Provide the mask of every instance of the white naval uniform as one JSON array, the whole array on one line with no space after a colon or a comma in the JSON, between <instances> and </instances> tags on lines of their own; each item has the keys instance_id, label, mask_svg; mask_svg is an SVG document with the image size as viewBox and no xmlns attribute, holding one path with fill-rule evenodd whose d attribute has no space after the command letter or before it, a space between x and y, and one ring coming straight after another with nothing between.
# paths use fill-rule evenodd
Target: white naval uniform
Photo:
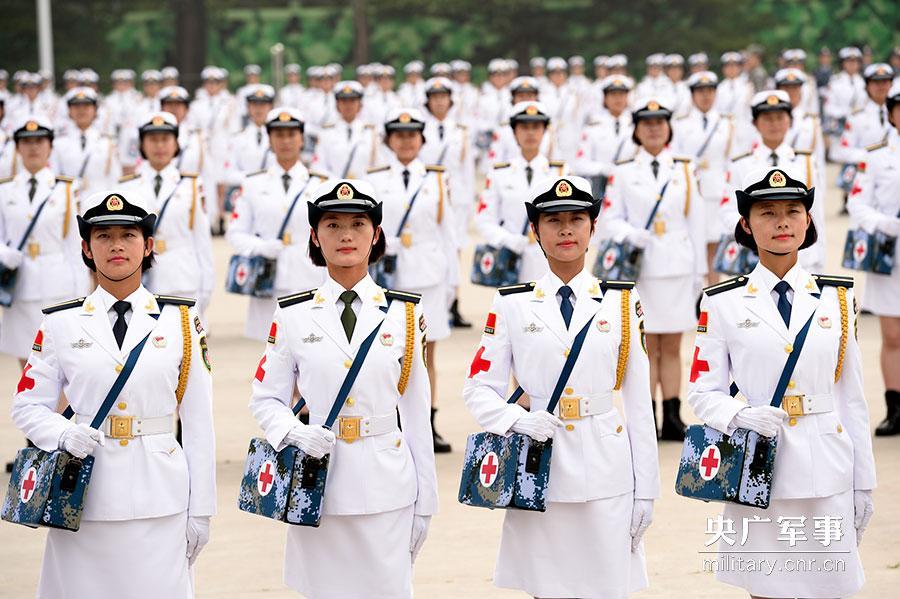
<instances>
[{"instance_id":1,"label":"white naval uniform","mask_svg":"<svg viewBox=\"0 0 900 599\"><path fill-rule=\"evenodd\" d=\"M386 242L386 254L397 256L395 279L397 287L422 295L421 305L429 326L429 341L438 341L450 336L449 306L459 279L458 246L449 186L443 167L427 166L417 158L404 167L392 154L388 165L370 170L366 178L375 188L377 198L384 203L382 227ZM397 230L412 197L421 187L402 232ZM404 188L402 173L405 168L410 172L408 187Z\"/></svg>"},{"instance_id":2,"label":"white naval uniform","mask_svg":"<svg viewBox=\"0 0 900 599\"><path fill-rule=\"evenodd\" d=\"M16 144L12 135L0 129L0 177L4 178L14 176L22 169L21 158L16 149Z\"/></svg>"},{"instance_id":3,"label":"white naval uniform","mask_svg":"<svg viewBox=\"0 0 900 599\"><path fill-rule=\"evenodd\" d=\"M744 78L739 76L731 79L726 78L720 81L717 87L716 96L714 107L719 113L725 116L732 116L739 135L746 139L752 139L755 130L752 124L751 100L754 93L754 87Z\"/></svg>"},{"instance_id":4,"label":"white naval uniform","mask_svg":"<svg viewBox=\"0 0 900 599\"><path fill-rule=\"evenodd\" d=\"M118 150L115 140L112 136L102 134L99 128L96 124L83 131L76 127L67 135L54 140L51 162L54 166L53 170L59 174L77 179L79 183L79 193L85 197L95 192L109 189L113 187L121 175L121 168L118 158ZM86 144L82 148L82 135Z\"/></svg>"},{"instance_id":5,"label":"white naval uniform","mask_svg":"<svg viewBox=\"0 0 900 599\"><path fill-rule=\"evenodd\" d=\"M456 226L456 236L460 246L464 245L468 237L468 225L473 212L476 185L475 162L475 149L468 126L458 123L452 112L443 121L439 121L425 110L425 128L423 132L426 140L420 151L419 157L424 163L445 166L447 179L453 191L452 204Z\"/></svg>"},{"instance_id":6,"label":"white naval uniform","mask_svg":"<svg viewBox=\"0 0 900 599\"><path fill-rule=\"evenodd\" d=\"M684 118L673 120L673 151L681 155L690 156L694 162L699 188L699 192L703 199L706 227L706 243L717 243L725 232L719 225L718 212L725 180L726 170L729 159L740 144L733 118L720 115L714 108L704 114L695 107Z\"/></svg>"},{"instance_id":7,"label":"white naval uniform","mask_svg":"<svg viewBox=\"0 0 900 599\"><path fill-rule=\"evenodd\" d=\"M160 172L155 171L149 162L143 162L134 176L124 177L121 186L123 193L132 190L139 192L148 204L148 211L155 213L158 217L154 239L154 265L144 276L147 288L154 293L198 298L200 313L204 312L209 303L215 283L215 277L209 219L206 212L201 179L195 174L178 172L173 160ZM158 195L154 194L156 174L162 178ZM160 212L167 199L166 210L159 221Z\"/></svg>"},{"instance_id":8,"label":"white naval uniform","mask_svg":"<svg viewBox=\"0 0 900 599\"><path fill-rule=\"evenodd\" d=\"M29 202L28 196L31 174L26 170L0 185L0 262L16 253L16 248L41 202L50 197L23 249L24 259L19 265L12 306L3 309L3 322L0 331L0 351L24 360L29 354L31 341L41 322L41 309L45 306L87 292L89 288L89 273L81 259L80 239L76 217L78 212L77 184L70 179L57 177L48 167L34 174L37 184L33 199Z\"/></svg>"},{"instance_id":9,"label":"white naval uniform","mask_svg":"<svg viewBox=\"0 0 900 599\"><path fill-rule=\"evenodd\" d=\"M267 131L265 125L258 126L251 122L238 133L232 136L229 141L228 157L223 170L223 183L229 186L239 186L245 175L267 168L275 161L270 145Z\"/></svg>"},{"instance_id":10,"label":"white naval uniform","mask_svg":"<svg viewBox=\"0 0 900 599\"><path fill-rule=\"evenodd\" d=\"M858 173L849 197L848 208L851 218L851 230L861 227L869 233L873 233L883 227L893 224L896 229L900 214L900 138L895 129L887 143L877 145L869 150L863 167ZM866 273L866 285L861 304L864 308L879 316L900 317L900 268L897 264L898 253L895 249L893 272L889 275ZM889 235L898 235L894 231Z\"/></svg>"},{"instance_id":11,"label":"white naval uniform","mask_svg":"<svg viewBox=\"0 0 900 599\"><path fill-rule=\"evenodd\" d=\"M601 239L629 240L636 230L644 228L663 185L669 181L650 230L652 236L644 252L637 288L641 294L646 315L646 329L648 333L679 333L692 329L696 322L695 304L701 278L707 272L706 239L703 200L697 190L698 186L693 165L688 158L675 158L667 148L655 157L659 163L658 177L654 178L651 166L653 157L641 147L634 158L617 166L608 185L604 211L598 220Z\"/></svg>"},{"instance_id":12,"label":"white naval uniform","mask_svg":"<svg viewBox=\"0 0 900 599\"><path fill-rule=\"evenodd\" d=\"M377 165L383 150L378 130L372 125L366 123L359 116L351 124L340 118L322 127L311 164L311 168L341 178L361 179L369 169Z\"/></svg>"},{"instance_id":13,"label":"white naval uniform","mask_svg":"<svg viewBox=\"0 0 900 599\"><path fill-rule=\"evenodd\" d=\"M721 551L758 551L761 558L786 558L795 553L809 559L803 552L827 549L840 552L847 569L837 572L776 570L770 575L761 571L717 572L717 579L743 588L753 595L767 597L848 597L858 592L864 580L854 525L853 490L872 490L876 483L867 407L863 388L861 354L855 335L856 319L851 278L843 311L840 305L838 287L824 284L797 264L783 278L792 288L790 327L786 326L778 310L773 289L780 279L760 264L748 275L707 289L700 307L707 315L706 332L697 333L688 400L696 415L709 426L724 433L734 432L733 418L743 407L769 405L790 348L810 315L815 316L786 393L804 396L808 414L785 419L779 429L771 501L767 511L727 503L723 516L734 520L739 535L743 518L770 517L772 521L752 524L747 543L737 548L722 543ZM813 538L811 521L821 516L842 516L842 537L826 548ZM779 539L778 517L808 517L806 538L793 546ZM731 396L728 389L733 379L747 403ZM840 349L842 336L846 341L845 352ZM765 556L766 551L786 554Z\"/></svg>"},{"instance_id":14,"label":"white naval uniform","mask_svg":"<svg viewBox=\"0 0 900 599\"><path fill-rule=\"evenodd\" d=\"M859 73L851 75L844 70L830 78L827 90L827 100L823 107L823 113L828 117L836 119L847 118L856 110L860 108L868 99L865 88L865 81Z\"/></svg>"},{"instance_id":15,"label":"white naval uniform","mask_svg":"<svg viewBox=\"0 0 900 599\"><path fill-rule=\"evenodd\" d=\"M865 161L866 155L866 147L884 141L893 128L888 119L885 105L879 105L868 98L863 107L852 113L846 121L839 143L832 147L830 158L837 162L854 164Z\"/></svg>"},{"instance_id":16,"label":"white naval uniform","mask_svg":"<svg viewBox=\"0 0 900 599\"><path fill-rule=\"evenodd\" d=\"M589 178L604 177L609 178L617 162L633 157L637 149L632 139L633 125L630 111L625 110L617 118L605 110L588 121L581 134L581 139L572 168L575 174ZM594 190L595 196L598 190Z\"/></svg>"},{"instance_id":17,"label":"white naval uniform","mask_svg":"<svg viewBox=\"0 0 900 599\"><path fill-rule=\"evenodd\" d=\"M189 599L193 594L186 554L186 517L213 516L216 510L214 431L212 417L212 390L203 328L195 328L197 313L193 306L189 310L190 364L182 403L178 409L183 426L183 450L171 432L138 436L131 440L107 437L104 445L93 450L95 461L78 533L52 529L48 534L37 597L41 599L110 599L126 595L131 599ZM149 333L149 339L109 415L134 417L140 419L174 417L177 405L175 393L183 360L183 330L179 305L161 304L142 286L129 296L128 328L121 349L117 345L111 328L116 316L111 307L117 299L99 287L83 301L79 301L46 315L13 402L12 421L42 451L57 450L62 432L76 425L55 412L60 396L64 393L79 422L91 422L131 350Z\"/></svg>"},{"instance_id":18,"label":"white naval uniform","mask_svg":"<svg viewBox=\"0 0 900 599\"><path fill-rule=\"evenodd\" d=\"M816 190L811 213L817 231L818 239L815 244L800 251L800 262L806 268L813 271L822 271L826 260L826 236L824 202L825 194L825 186L812 155L806 151L794 151L786 139L774 150L776 164L772 165L772 149L762 144L757 144L751 152L734 158L728 164L719 211L719 225L725 231L733 235L735 226L739 220L735 190L743 188L747 183L748 175L757 171L776 168L782 169L793 178Z\"/></svg>"},{"instance_id":19,"label":"white naval uniform","mask_svg":"<svg viewBox=\"0 0 900 599\"><path fill-rule=\"evenodd\" d=\"M340 415L380 419L385 426L383 432L351 442L338 440L331 451L320 528L288 527L284 582L311 599L408 599L412 597L412 561L409 546L414 515L429 516L437 512L437 486L430 419L430 385L423 358L424 324L421 306L414 306L414 327L409 331L406 300L387 298L384 290L367 275L352 288L358 295L352 306L358 318L349 342L339 318L345 306L339 296L345 289L329 277L318 290L298 295L306 299L292 303L285 298L275 312L271 335L253 382L250 409L269 443L279 451L285 447L284 438L298 422L290 408L292 396L300 388L310 410L310 425L322 424L331 410L347 371L363 340L383 321ZM412 344L412 365L406 389L400 393L401 365L408 345Z\"/></svg>"},{"instance_id":20,"label":"white naval uniform","mask_svg":"<svg viewBox=\"0 0 900 599\"><path fill-rule=\"evenodd\" d=\"M550 159L570 162L574 160L577 151L585 115L585 108L576 89L567 83L558 87L552 84L547 86L542 92L540 98L542 103L546 104L551 119L546 135L550 139L547 154Z\"/></svg>"},{"instance_id":21,"label":"white naval uniform","mask_svg":"<svg viewBox=\"0 0 900 599\"><path fill-rule=\"evenodd\" d=\"M825 184L824 178L826 159L826 147L820 121L817 113L808 113L799 107L793 109L791 127L786 136L787 141L794 150L809 152L813 155L818 172L823 174L822 184Z\"/></svg>"},{"instance_id":22,"label":"white naval uniform","mask_svg":"<svg viewBox=\"0 0 900 599\"><path fill-rule=\"evenodd\" d=\"M491 143L486 156L488 166L489 165L502 162L508 162L520 154L520 148L516 139L514 131L508 119L508 115L494 130L491 137ZM544 156L549 156L549 152L551 148L551 136L545 132L542 138L539 148L539 153ZM512 111L510 107L507 113Z\"/></svg>"},{"instance_id":23,"label":"white naval uniform","mask_svg":"<svg viewBox=\"0 0 900 599\"><path fill-rule=\"evenodd\" d=\"M288 106L300 110L303 106L303 100L306 90L301 84L297 83L293 84L286 84L278 91L278 100L277 104L280 106Z\"/></svg>"},{"instance_id":24,"label":"white naval uniform","mask_svg":"<svg viewBox=\"0 0 900 599\"><path fill-rule=\"evenodd\" d=\"M302 196L298 198L285 231L286 243L278 258L274 282L273 298L317 286L324 278L324 269L314 265L308 255L309 225L306 203L318 184L328 178L323 175L310 173L298 160L287 173L291 176L289 189L285 193L282 177L286 171L277 163L265 170L249 174L244 180L241 193L237 200L226 235L236 254L248 256L256 255L263 241L274 240L293 200L302 191ZM250 297L244 336L264 341L275 306L275 299Z\"/></svg>"},{"instance_id":25,"label":"white naval uniform","mask_svg":"<svg viewBox=\"0 0 900 599\"><path fill-rule=\"evenodd\" d=\"M531 411L546 409L574 338L586 323L592 322L581 353L566 384L564 397L590 398L592 415L569 421L554 434L546 513L507 510L494 579L496 586L520 589L536 597L620 598L648 586L642 544L632 553L629 529L634 498L652 500L659 496L657 444L648 379L649 363L642 347L643 331L638 293L633 290L602 290L597 279L585 270L568 283L574 293L574 311L568 330L561 315L557 291L564 283L551 271L523 292L496 293L491 311L494 327L485 331L462 392L469 410L486 431L506 436L526 409L506 403L511 376L527 392ZM612 403L613 390L620 383L625 420ZM623 339L623 311L628 317L628 335Z\"/></svg>"},{"instance_id":26,"label":"white naval uniform","mask_svg":"<svg viewBox=\"0 0 900 599\"><path fill-rule=\"evenodd\" d=\"M565 176L569 171L565 163L548 161L546 157L539 154L529 164L520 153L510 162L495 164L487 174L485 187L481 194L475 218L476 227L486 243L496 247L505 247L522 256L519 274L519 282L533 281L545 275L549 269L546 257L532 234L525 206L527 200L545 178ZM533 175L529 186L525 169L530 166L533 170Z\"/></svg>"}]
</instances>

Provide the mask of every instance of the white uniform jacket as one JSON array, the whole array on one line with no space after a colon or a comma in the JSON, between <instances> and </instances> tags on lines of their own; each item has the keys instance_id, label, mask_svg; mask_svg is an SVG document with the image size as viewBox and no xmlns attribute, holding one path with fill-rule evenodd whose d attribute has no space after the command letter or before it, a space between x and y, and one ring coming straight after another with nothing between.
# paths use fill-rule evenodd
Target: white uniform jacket
<instances>
[{"instance_id":1,"label":"white uniform jacket","mask_svg":"<svg viewBox=\"0 0 900 599\"><path fill-rule=\"evenodd\" d=\"M649 231L654 234L644 251L640 278L670 277L690 275L700 276L706 273L706 234L704 226L704 212L692 161L687 158L674 157L668 149L664 150L655 158L659 163L658 177L654 178L651 165L653 157L641 147L634 158L618 165L608 183L604 210L598 221L600 238L618 241L627 240L636 230L643 229L646 225L663 185L668 184Z\"/></svg>"},{"instance_id":2,"label":"white uniform jacket","mask_svg":"<svg viewBox=\"0 0 900 599\"><path fill-rule=\"evenodd\" d=\"M381 151L381 142L378 130L372 125L366 123L359 117L351 123L339 119L322 127L311 166L315 170L331 174L336 177L359 179L366 175L367 169L377 165Z\"/></svg>"},{"instance_id":3,"label":"white uniform jacket","mask_svg":"<svg viewBox=\"0 0 900 599\"><path fill-rule=\"evenodd\" d=\"M592 401L596 414L568 420L554 435L548 500L558 502L584 502L633 492L636 498L653 499L659 496L659 483L656 432L648 381L649 364L643 345L643 324L639 298L632 284L612 284L607 288L585 270L568 283L574 292L574 311L569 328L565 327L556 293L563 283L551 272L536 282L501 289L495 296L482 338L466 380L463 395L469 410L485 431L506 436L526 410L517 404L506 404L512 376L529 396L532 411L546 409L574 339L587 322L592 321L580 355L565 386L563 396ZM613 390L621 388L625 419L612 404Z\"/></svg>"},{"instance_id":4,"label":"white uniform jacket","mask_svg":"<svg viewBox=\"0 0 900 599\"><path fill-rule=\"evenodd\" d=\"M879 105L868 98L863 107L853 112L846 121L839 143L831 148L831 159L836 162L856 164L865 160L866 152L866 147L884 141L889 133L893 128L888 119L885 105Z\"/></svg>"},{"instance_id":5,"label":"white uniform jacket","mask_svg":"<svg viewBox=\"0 0 900 599\"><path fill-rule=\"evenodd\" d=\"M37 184L33 200L28 199L30 172L23 170L13 178L0 183L0 262L4 263L15 251L37 210L41 202L50 197L22 250L25 255L19 269L13 298L24 301L50 301L86 293L88 289L88 271L81 260L80 239L76 217L78 212L77 185L71 178L57 177L48 167L34 174Z\"/></svg>"},{"instance_id":6,"label":"white uniform jacket","mask_svg":"<svg viewBox=\"0 0 900 599\"><path fill-rule=\"evenodd\" d=\"M610 176L617 162L633 157L637 149L631 138L633 130L630 112L624 111L617 117L612 116L607 110L589 120L581 134L580 142L572 168L574 173L585 177Z\"/></svg>"},{"instance_id":7,"label":"white uniform jacket","mask_svg":"<svg viewBox=\"0 0 900 599\"><path fill-rule=\"evenodd\" d=\"M478 231L487 243L495 247L504 247L522 255L519 277L520 282L535 280L545 274L548 269L547 260L531 231L525 205L533 190L544 178L568 175L568 167L562 162L550 162L540 153L529 164L520 154L510 162L495 164L487 175L485 188L482 192L477 206L475 220ZM533 170L531 185L527 182L526 169L529 165Z\"/></svg>"},{"instance_id":8,"label":"white uniform jacket","mask_svg":"<svg viewBox=\"0 0 900 599\"><path fill-rule=\"evenodd\" d=\"M118 157L118 150L114 137L102 134L96 124L83 132L77 128L68 135L54 140L52 163L56 173L79 180L79 192L86 196L94 192L111 189L121 175L121 168ZM84 147L82 147L82 135L84 139Z\"/></svg>"},{"instance_id":9,"label":"white uniform jacket","mask_svg":"<svg viewBox=\"0 0 900 599\"><path fill-rule=\"evenodd\" d=\"M822 110L826 116L839 119L848 117L854 111L861 107L867 100L864 78L859 74L851 75L844 70L830 78L827 90L827 99Z\"/></svg>"},{"instance_id":10,"label":"white uniform jacket","mask_svg":"<svg viewBox=\"0 0 900 599\"><path fill-rule=\"evenodd\" d=\"M897 193L900 188L900 137L895 130L887 141L870 147L867 153L866 160L861 164L849 197L848 208L851 218L852 228L860 227L871 234L887 225L895 223L900 219L900 194Z\"/></svg>"},{"instance_id":11,"label":"white uniform jacket","mask_svg":"<svg viewBox=\"0 0 900 599\"><path fill-rule=\"evenodd\" d=\"M760 264L747 276L738 277L707 289L701 304L701 314L691 370L688 401L697 416L708 425L724 433L734 432L733 417L745 406L769 405L795 338L811 315L813 320L785 396L801 396L806 414L784 419L779 431L772 494L773 499L825 497L852 490L873 489L876 483L867 407L863 386L861 355L856 336L856 312L851 278L811 275L798 264L784 276L793 291L790 327L785 326L772 292L779 278ZM729 388L733 379L746 402L730 396Z\"/></svg>"},{"instance_id":12,"label":"white uniform jacket","mask_svg":"<svg viewBox=\"0 0 900 599\"><path fill-rule=\"evenodd\" d=\"M179 172L173 162L157 173L148 162L143 162L134 175L123 178L121 185L123 191L134 190L139 192L147 201L151 211L157 214L158 218L154 238L155 263L147 273L147 286L153 293L187 295L199 297L201 307L207 304L212 293L215 280L209 219L206 212L201 178L195 174ZM156 174L161 175L161 186L158 195L154 194ZM165 212L160 215L165 204Z\"/></svg>"},{"instance_id":13,"label":"white uniform jacket","mask_svg":"<svg viewBox=\"0 0 900 599\"><path fill-rule=\"evenodd\" d=\"M299 388L309 408L311 425L324 423L363 340L383 321L339 416L395 419L398 411L402 430L398 429L348 442L338 440L331 453L323 513L334 515L376 514L415 505L415 514L430 515L437 511L437 486L430 419L430 385L424 362L424 317L416 304L409 322L407 301L418 302L418 295L401 293L394 299L367 275L352 289L358 293L357 321L349 343L339 318L344 306L338 297L345 289L328 277L320 289L280 298L267 345L253 381L250 409L269 443L278 450L285 448L284 437L299 422L290 409L292 395ZM412 351L408 383L402 393L398 387L408 346Z\"/></svg>"},{"instance_id":14,"label":"white uniform jacket","mask_svg":"<svg viewBox=\"0 0 900 599\"><path fill-rule=\"evenodd\" d=\"M230 138L228 156L223 171L223 183L232 186L240 185L244 176L251 173L268 168L275 160L270 148L269 138L265 126L257 126L250 122L246 127Z\"/></svg>"},{"instance_id":15,"label":"white uniform jacket","mask_svg":"<svg viewBox=\"0 0 900 599\"><path fill-rule=\"evenodd\" d=\"M183 327L180 307L140 287L126 299L132 305L127 332L121 349L116 345L109 312L116 299L100 287L87 297L62 304L46 314L14 397L12 415L14 423L38 448L48 451L57 450L61 434L77 422L91 422L130 352L149 332L150 336L132 373L110 412L110 416L146 418L174 417L180 368L187 367L187 380L182 402L178 408L183 427L183 450L171 432L117 440L107 437L104 445L94 450L95 463L84 505L83 519L110 521L162 517L187 511L192 516L212 516L216 511L214 430L212 416L212 392L206 339L195 308L189 307L187 328ZM60 395L64 394L76 415L71 422L55 411ZM190 335L189 365L185 359L183 334ZM176 299L178 303L193 304L193 300Z\"/></svg>"}]
</instances>

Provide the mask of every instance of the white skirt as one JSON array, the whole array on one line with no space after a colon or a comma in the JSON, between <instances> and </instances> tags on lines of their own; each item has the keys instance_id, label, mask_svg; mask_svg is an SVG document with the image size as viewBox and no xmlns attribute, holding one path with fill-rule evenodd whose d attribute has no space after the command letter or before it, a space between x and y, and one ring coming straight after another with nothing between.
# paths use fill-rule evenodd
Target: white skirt
<instances>
[{"instance_id":1,"label":"white skirt","mask_svg":"<svg viewBox=\"0 0 900 599\"><path fill-rule=\"evenodd\" d=\"M703 202L706 227L706 240L707 244L718 243L721 238L721 228L718 224L720 218L719 214L721 197L704 197Z\"/></svg>"},{"instance_id":2,"label":"white skirt","mask_svg":"<svg viewBox=\"0 0 900 599\"><path fill-rule=\"evenodd\" d=\"M53 529L48 532L36 599L121 599L192 599L193 586L186 556L186 532L187 512L170 516L126 521L82 521L80 529L77 533Z\"/></svg>"},{"instance_id":3,"label":"white skirt","mask_svg":"<svg viewBox=\"0 0 900 599\"><path fill-rule=\"evenodd\" d=\"M318 528L294 526L288 527L285 557L284 582L309 599L408 599L412 597L412 561L409 549L414 511L413 505L401 509L377 514L340 516L324 515Z\"/></svg>"},{"instance_id":4,"label":"white skirt","mask_svg":"<svg viewBox=\"0 0 900 599\"><path fill-rule=\"evenodd\" d=\"M550 502L545 513L509 509L506 514L494 579L495 586L521 590L533 596L546 598L575 597L586 599L619 599L648 586L643 544L635 552L631 551L630 526L634 494L627 494L581 503Z\"/></svg>"},{"instance_id":5,"label":"white skirt","mask_svg":"<svg viewBox=\"0 0 900 599\"><path fill-rule=\"evenodd\" d=\"M423 288L404 289L404 291L422 294L421 305L427 326L426 335L429 342L442 340L449 337L451 332L449 323L450 292L446 282L434 286Z\"/></svg>"},{"instance_id":6,"label":"white skirt","mask_svg":"<svg viewBox=\"0 0 900 599\"><path fill-rule=\"evenodd\" d=\"M30 354L35 337L43 319L42 308L63 301L67 298L32 301L15 300L11 307L3 309L2 327L0 325L0 353L8 354L21 359L27 359Z\"/></svg>"},{"instance_id":7,"label":"white skirt","mask_svg":"<svg viewBox=\"0 0 900 599\"><path fill-rule=\"evenodd\" d=\"M857 593L863 586L865 578L857 547L854 519L853 491L822 498L772 500L768 509L764 510L732 504L725 505L723 515L725 522L732 521L736 532L734 546L720 541L718 558L715 567L717 580L740 587L755 596L821 598L849 597ZM840 540L832 540L827 547L813 537L816 527L814 519L826 516L841 517L840 530L843 536ZM795 527L806 535L806 540L797 540L793 548L778 523L779 516L792 519L805 516L805 525ZM755 518L770 518L771 522L753 522L748 525L747 541L742 545L743 518Z\"/></svg>"},{"instance_id":8,"label":"white skirt","mask_svg":"<svg viewBox=\"0 0 900 599\"><path fill-rule=\"evenodd\" d=\"M245 325L245 337L255 340L262 341L267 340L275 309L277 305L276 298L264 298L250 297L248 308L247 319Z\"/></svg>"},{"instance_id":9,"label":"white skirt","mask_svg":"<svg viewBox=\"0 0 900 599\"><path fill-rule=\"evenodd\" d=\"M696 305L699 289L695 288L694 278L690 276L659 278L639 278L636 287L639 294L644 317L645 333L652 334L681 333L695 329L697 320Z\"/></svg>"},{"instance_id":10,"label":"white skirt","mask_svg":"<svg viewBox=\"0 0 900 599\"><path fill-rule=\"evenodd\" d=\"M879 316L900 317L900 265L895 265L892 274L886 275L867 273L865 289L861 303L863 308ZM897 256L900 258L900 251Z\"/></svg>"}]
</instances>

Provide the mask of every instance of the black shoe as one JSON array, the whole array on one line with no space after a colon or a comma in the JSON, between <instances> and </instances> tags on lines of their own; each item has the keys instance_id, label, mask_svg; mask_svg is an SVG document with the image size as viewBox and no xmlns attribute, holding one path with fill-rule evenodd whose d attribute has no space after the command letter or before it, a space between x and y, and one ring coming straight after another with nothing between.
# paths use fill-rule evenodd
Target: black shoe
<instances>
[{"instance_id":1,"label":"black shoe","mask_svg":"<svg viewBox=\"0 0 900 599\"><path fill-rule=\"evenodd\" d=\"M8 474L12 473L14 465L14 463L13 462L10 462L6 463L6 473Z\"/></svg>"},{"instance_id":2,"label":"black shoe","mask_svg":"<svg viewBox=\"0 0 900 599\"><path fill-rule=\"evenodd\" d=\"M450 453L452 449L450 444L444 440L442 436L438 433L434 427L434 423L435 415L437 410L433 408L431 410L431 419L433 435L433 444L435 453Z\"/></svg>"},{"instance_id":3,"label":"black shoe","mask_svg":"<svg viewBox=\"0 0 900 599\"><path fill-rule=\"evenodd\" d=\"M451 327L456 328L471 328L472 324L464 319L461 315L458 310L458 300L454 299L450 309L451 321Z\"/></svg>"},{"instance_id":4,"label":"black shoe","mask_svg":"<svg viewBox=\"0 0 900 599\"><path fill-rule=\"evenodd\" d=\"M685 426L680 417L680 398L673 398L662 401L662 426L660 436L660 440L679 441L683 441L685 436Z\"/></svg>"},{"instance_id":5,"label":"black shoe","mask_svg":"<svg viewBox=\"0 0 900 599\"><path fill-rule=\"evenodd\" d=\"M876 428L875 436L892 436L900 434L900 391L889 390L885 392L885 399L887 407L887 414L885 418Z\"/></svg>"}]
</instances>

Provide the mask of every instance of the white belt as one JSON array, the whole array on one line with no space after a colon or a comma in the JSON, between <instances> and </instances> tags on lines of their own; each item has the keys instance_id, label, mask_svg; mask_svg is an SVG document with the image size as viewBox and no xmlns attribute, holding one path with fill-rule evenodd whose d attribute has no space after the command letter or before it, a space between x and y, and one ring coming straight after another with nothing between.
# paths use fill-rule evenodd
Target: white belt
<instances>
[{"instance_id":1,"label":"white belt","mask_svg":"<svg viewBox=\"0 0 900 599\"><path fill-rule=\"evenodd\" d=\"M334 427L334 431L338 439L348 443L352 443L360 438L376 436L391 433L398 430L397 413L392 413L380 416L339 416Z\"/></svg>"},{"instance_id":2,"label":"white belt","mask_svg":"<svg viewBox=\"0 0 900 599\"><path fill-rule=\"evenodd\" d=\"M173 429L174 416L170 415L148 418L139 418L132 416L109 415L103 422L99 428L107 437L114 439L129 439L139 436L171 433ZM76 415L76 423L90 423L94 418L90 416Z\"/></svg>"},{"instance_id":3,"label":"white belt","mask_svg":"<svg viewBox=\"0 0 900 599\"><path fill-rule=\"evenodd\" d=\"M554 412L561 420L576 420L587 417L603 414L613 409L612 393L590 396L565 396L561 397L557 408Z\"/></svg>"},{"instance_id":4,"label":"white belt","mask_svg":"<svg viewBox=\"0 0 900 599\"><path fill-rule=\"evenodd\" d=\"M833 396L826 394L819 395L797 394L792 395L784 395L782 402L781 407L789 416L798 416L823 413L832 412L834 408L833 403Z\"/></svg>"}]
</instances>

